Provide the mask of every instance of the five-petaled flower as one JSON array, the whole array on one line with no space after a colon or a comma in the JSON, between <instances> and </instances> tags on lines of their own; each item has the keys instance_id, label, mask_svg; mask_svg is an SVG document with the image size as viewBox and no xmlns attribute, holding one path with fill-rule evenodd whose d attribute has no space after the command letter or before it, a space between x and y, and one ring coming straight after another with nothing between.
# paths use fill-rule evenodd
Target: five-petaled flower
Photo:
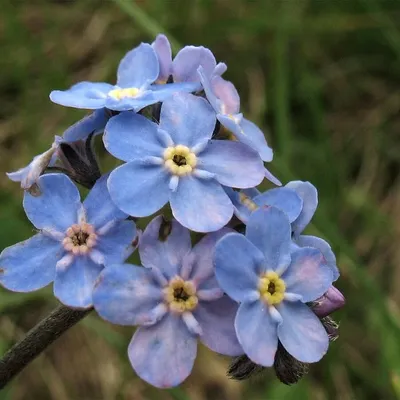
<instances>
[{"instance_id":1,"label":"five-petaled flower","mask_svg":"<svg viewBox=\"0 0 400 400\"><path fill-rule=\"evenodd\" d=\"M0 255L0 284L13 291L28 292L39 289L54 281L54 294L65 305L78 308L86 308L92 306L92 291L94 282L105 265L124 261L133 250L132 243L136 234L135 223L125 220L127 216L113 204L107 191L106 183L107 175L99 179L82 204L78 189L68 177L62 174L46 174L37 181L41 193L38 197L25 192L23 205L27 216L39 232L30 239L7 248Z\"/></svg>"},{"instance_id":2,"label":"five-petaled flower","mask_svg":"<svg viewBox=\"0 0 400 400\"><path fill-rule=\"evenodd\" d=\"M128 353L132 366L141 378L157 387L171 387L180 384L191 372L196 355L198 338L211 349L219 353L232 356L242 354L243 351L237 340L233 324L238 305L224 294L218 285L214 275L213 260L215 242L230 230L225 229L207 235L191 249L190 232L173 220L168 237L163 237L163 217L157 216L147 227L140 240L139 250L142 263L145 268L131 265L115 265L105 268L98 279L93 296L95 309L103 318L113 323L124 325L140 325L129 346Z\"/></svg>"},{"instance_id":3,"label":"five-petaled flower","mask_svg":"<svg viewBox=\"0 0 400 400\"><path fill-rule=\"evenodd\" d=\"M233 205L222 186L248 188L257 185L263 180L264 170L262 161L256 152L245 144L223 140L211 140L216 121L215 114L205 99L186 93L179 93L174 95L163 103L161 110L160 125L155 124L142 116L131 112L122 113L110 119L106 127L103 139L106 149L116 157L128 162L113 171L107 183L113 201L125 212L136 217L148 216L156 212L169 201L174 217L184 226L195 231L204 232L215 231L226 225L233 215Z\"/></svg>"},{"instance_id":4,"label":"five-petaled flower","mask_svg":"<svg viewBox=\"0 0 400 400\"><path fill-rule=\"evenodd\" d=\"M248 357L255 363L265 366L273 365L279 340L288 352L299 361L310 363L320 360L328 349L329 338L319 319L305 303L317 299L327 291L332 282L332 272L319 250L306 247L291 253L291 227L287 216L280 210L274 207L263 207L252 213L247 224L245 236L237 233L228 234L218 241L215 251L215 268L216 277L222 289L233 299L241 303L235 319L235 327L238 339Z\"/></svg>"}]
</instances>

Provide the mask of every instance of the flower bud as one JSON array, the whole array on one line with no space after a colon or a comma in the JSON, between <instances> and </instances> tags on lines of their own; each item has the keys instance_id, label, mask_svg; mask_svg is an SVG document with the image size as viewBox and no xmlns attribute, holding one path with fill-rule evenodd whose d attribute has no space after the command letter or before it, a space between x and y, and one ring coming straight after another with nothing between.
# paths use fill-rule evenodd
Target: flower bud
<instances>
[{"instance_id":1,"label":"flower bud","mask_svg":"<svg viewBox=\"0 0 400 400\"><path fill-rule=\"evenodd\" d=\"M333 286L331 286L324 295L315 301L312 305L312 309L318 317L322 318L343 307L345 303L345 299L342 293L338 289Z\"/></svg>"}]
</instances>

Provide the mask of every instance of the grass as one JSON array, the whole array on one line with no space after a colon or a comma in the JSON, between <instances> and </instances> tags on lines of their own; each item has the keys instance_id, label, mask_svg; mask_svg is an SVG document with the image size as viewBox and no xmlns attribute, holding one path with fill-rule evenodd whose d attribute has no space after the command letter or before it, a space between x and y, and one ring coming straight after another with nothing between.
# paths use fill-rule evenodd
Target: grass
<instances>
[{"instance_id":1,"label":"grass","mask_svg":"<svg viewBox=\"0 0 400 400\"><path fill-rule=\"evenodd\" d=\"M140 41L151 42L158 32L168 33L175 50L186 44L203 45L212 49L217 59L228 64L227 79L233 81L241 94L242 108L247 116L263 127L276 153L270 169L284 182L296 179L311 181L319 190L320 205L309 231L327 239L335 250L342 273L338 286L346 295L348 305L335 316L341 323L341 335L322 362L312 367L310 373L300 384L290 387L280 384L271 373L247 383L230 382L224 375L228 360L201 349L193 374L180 388L162 392L150 387L135 376L127 361L126 350L132 331L128 328L113 327L92 315L70 331L29 367L0 395L0 399L191 399L195 400L284 399L400 399L400 393L400 258L398 221L400 217L400 117L400 33L398 24L400 4L383 0L330 1L326 0L217 1L197 0L193 2L152 0L136 2L127 0L71 2L46 0L34 3L4 2L0 19L2 57L0 61L0 171L14 170L26 164L33 156L47 148L53 137L84 114L79 111L60 107L47 101L50 90L67 87L80 80L113 81L118 60ZM55 305L50 288L33 294L15 294L0 290L0 350L4 351ZM33 230L23 214L20 189L1 175L0 180L0 249L30 236Z\"/></svg>"}]
</instances>

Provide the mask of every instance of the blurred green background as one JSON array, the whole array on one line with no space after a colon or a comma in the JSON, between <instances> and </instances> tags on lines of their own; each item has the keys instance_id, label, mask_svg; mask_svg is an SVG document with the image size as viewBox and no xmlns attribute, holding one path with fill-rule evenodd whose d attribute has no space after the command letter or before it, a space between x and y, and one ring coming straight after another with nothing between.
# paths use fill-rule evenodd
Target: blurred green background
<instances>
[{"instance_id":1,"label":"blurred green background","mask_svg":"<svg viewBox=\"0 0 400 400\"><path fill-rule=\"evenodd\" d=\"M51 89L63 89L81 80L114 82L119 58L142 41L151 42L159 31L167 33L176 46L191 44L208 46L220 61L226 62L229 68L225 76L238 87L246 116L262 126L276 154L270 169L284 182L295 179L311 181L319 190L320 205L308 232L327 238L335 250L342 273L338 286L346 295L347 307L334 315L341 322L340 339L332 344L328 355L296 386L281 385L272 372L242 384L225 378L228 359L201 349L192 376L179 388L163 391L152 388L136 377L127 360L126 348L133 330L112 326L100 320L94 313L68 332L32 364L0 395L0 399L86 399L163 399L192 400L287 399L400 399L400 167L400 2L393 0L274 0L270 1L218 0L151 0L136 2L130 0L32 1L1 1L0 27L0 250L34 233L21 207L22 194L18 185L7 180L4 174L27 164L33 156L47 149L54 137L85 113L55 105L47 99ZM0 354L9 347L56 305L50 288L31 294L15 294L0 290Z\"/></svg>"}]
</instances>

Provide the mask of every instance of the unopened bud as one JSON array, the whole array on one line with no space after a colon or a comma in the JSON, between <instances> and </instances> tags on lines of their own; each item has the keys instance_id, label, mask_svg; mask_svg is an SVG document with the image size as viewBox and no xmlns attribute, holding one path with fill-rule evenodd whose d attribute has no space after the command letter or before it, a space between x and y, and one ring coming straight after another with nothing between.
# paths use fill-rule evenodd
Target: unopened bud
<instances>
[{"instance_id":1,"label":"unopened bud","mask_svg":"<svg viewBox=\"0 0 400 400\"><path fill-rule=\"evenodd\" d=\"M324 295L312 303L311 307L314 312L318 317L322 318L343 307L345 303L345 299L342 293L338 289L333 286L331 286Z\"/></svg>"}]
</instances>

